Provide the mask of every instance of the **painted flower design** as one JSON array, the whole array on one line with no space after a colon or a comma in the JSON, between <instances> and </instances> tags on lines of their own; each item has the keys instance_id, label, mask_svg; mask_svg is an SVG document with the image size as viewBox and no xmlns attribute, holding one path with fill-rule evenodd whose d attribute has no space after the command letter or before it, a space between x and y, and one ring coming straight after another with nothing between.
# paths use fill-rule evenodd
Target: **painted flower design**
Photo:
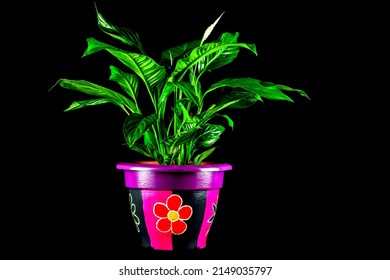
<instances>
[{"instance_id":1,"label":"painted flower design","mask_svg":"<svg viewBox=\"0 0 390 280\"><path fill-rule=\"evenodd\" d=\"M129 192L129 201L131 209L131 214L135 223L137 231L137 232L141 232L140 231L139 227L140 221L137 215L136 214L136 206L133 202L133 199L131 194Z\"/></svg>"},{"instance_id":2,"label":"painted flower design","mask_svg":"<svg viewBox=\"0 0 390 280\"><path fill-rule=\"evenodd\" d=\"M217 206L217 205L213 203L212 206L213 210L213 214L208 220L209 223L212 223L214 220L216 214Z\"/></svg>"},{"instance_id":3,"label":"painted flower design","mask_svg":"<svg viewBox=\"0 0 390 280\"><path fill-rule=\"evenodd\" d=\"M167 199L165 204L160 202L155 203L153 209L153 213L159 218L156 224L157 229L162 232L167 232L171 231L173 234L178 235L183 234L187 228L187 224L184 222L192 216L193 211L191 206L187 205L182 205L183 201L179 195L171 194Z\"/></svg>"}]
</instances>

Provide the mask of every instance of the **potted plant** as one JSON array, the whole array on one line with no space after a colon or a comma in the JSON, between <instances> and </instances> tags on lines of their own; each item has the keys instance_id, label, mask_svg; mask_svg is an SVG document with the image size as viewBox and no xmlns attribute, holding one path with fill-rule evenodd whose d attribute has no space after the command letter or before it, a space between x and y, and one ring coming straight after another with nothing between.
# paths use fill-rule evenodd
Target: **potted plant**
<instances>
[{"instance_id":1,"label":"potted plant","mask_svg":"<svg viewBox=\"0 0 390 280\"><path fill-rule=\"evenodd\" d=\"M213 163L205 160L216 150L216 144L226 127L233 128L234 122L225 112L229 109L244 109L264 99L294 102L285 92L294 92L305 98L309 98L305 91L283 85L248 77L240 78L225 78L209 85L202 83L210 74L235 60L241 48L257 56L256 44L238 42L239 33L223 33L212 41L209 37L224 12L205 30L203 37L163 51L158 60L148 55L137 33L127 28L116 26L101 14L95 5L98 27L101 31L119 41L120 47L105 43L93 38L87 38L88 44L83 57L105 50L118 60L118 65L109 66L111 73L109 79L117 89L111 89L85 80L59 79L52 88L58 85L66 89L78 91L94 97L93 99L75 101L64 111L68 111L110 103L116 105L124 112L123 131L125 145L132 150L145 156L145 161L141 162L124 161L117 164L116 168L124 172L125 185L128 189L131 213L137 230L140 234L142 246L160 250L172 250L176 248L205 248L208 233L216 213L219 192L222 187L225 171L232 170L232 166L227 163ZM145 99L146 95L150 101L150 106L141 106L140 99Z\"/></svg>"}]
</instances>

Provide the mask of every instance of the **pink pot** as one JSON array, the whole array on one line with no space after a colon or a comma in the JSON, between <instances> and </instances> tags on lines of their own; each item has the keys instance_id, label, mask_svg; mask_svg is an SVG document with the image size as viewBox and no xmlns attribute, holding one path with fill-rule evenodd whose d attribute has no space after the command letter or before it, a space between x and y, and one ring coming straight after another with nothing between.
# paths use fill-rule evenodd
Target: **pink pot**
<instances>
[{"instance_id":1,"label":"pink pot","mask_svg":"<svg viewBox=\"0 0 390 280\"><path fill-rule=\"evenodd\" d=\"M216 213L219 193L223 185L224 172L232 169L232 165L226 164L178 165L159 165L153 162L140 162L138 163L119 163L116 167L124 172L125 185L128 189L131 212L137 230L140 234L142 247L164 250L205 248L207 237Z\"/></svg>"}]
</instances>

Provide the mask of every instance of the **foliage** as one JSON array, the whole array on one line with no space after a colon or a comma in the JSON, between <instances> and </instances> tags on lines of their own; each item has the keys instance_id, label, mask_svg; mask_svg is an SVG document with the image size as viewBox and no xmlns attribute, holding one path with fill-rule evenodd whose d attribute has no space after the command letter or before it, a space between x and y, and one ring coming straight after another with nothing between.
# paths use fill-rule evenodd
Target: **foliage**
<instances>
[{"instance_id":1,"label":"foliage","mask_svg":"<svg viewBox=\"0 0 390 280\"><path fill-rule=\"evenodd\" d=\"M122 109L126 114L123 126L124 137L129 148L155 160L160 164L201 164L216 148L216 143L226 128L221 123L233 128L234 122L228 115L222 113L228 108L244 109L263 99L294 102L285 92L296 92L300 95L309 99L308 95L302 90L289 87L248 77L242 78L226 78L212 84L207 88L202 87L202 78L207 74L229 64L237 58L241 48L257 56L256 45L238 42L239 33L222 33L216 40L207 42L208 37L224 13L219 16L205 31L203 37L163 51L158 62L147 54L137 33L127 28L115 26L96 9L98 27L101 31L122 42L126 49L116 47L93 38L87 38L88 45L82 57L91 55L103 50L108 52L119 61L124 68L109 66L111 72L109 80L117 84L124 93L84 80L59 79L53 87L57 85L67 89L81 92L96 97L92 99L74 102L64 111L69 111L102 104L111 103ZM139 106L139 97L147 93L152 104L152 113ZM217 123L216 118L224 118L226 122Z\"/></svg>"}]
</instances>

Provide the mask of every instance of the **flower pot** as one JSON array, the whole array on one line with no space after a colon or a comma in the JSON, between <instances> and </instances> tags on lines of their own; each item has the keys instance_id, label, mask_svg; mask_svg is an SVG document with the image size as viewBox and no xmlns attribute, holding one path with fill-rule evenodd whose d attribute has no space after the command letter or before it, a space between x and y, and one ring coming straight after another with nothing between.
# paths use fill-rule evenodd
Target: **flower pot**
<instances>
[{"instance_id":1,"label":"flower pot","mask_svg":"<svg viewBox=\"0 0 390 280\"><path fill-rule=\"evenodd\" d=\"M224 172L233 168L228 164L177 165L161 165L151 162L139 162L137 163L118 163L116 168L124 171L125 185L128 189L131 212L137 230L140 234L142 247L158 250L167 250L205 248L207 237L216 213L219 193L223 185Z\"/></svg>"}]
</instances>

